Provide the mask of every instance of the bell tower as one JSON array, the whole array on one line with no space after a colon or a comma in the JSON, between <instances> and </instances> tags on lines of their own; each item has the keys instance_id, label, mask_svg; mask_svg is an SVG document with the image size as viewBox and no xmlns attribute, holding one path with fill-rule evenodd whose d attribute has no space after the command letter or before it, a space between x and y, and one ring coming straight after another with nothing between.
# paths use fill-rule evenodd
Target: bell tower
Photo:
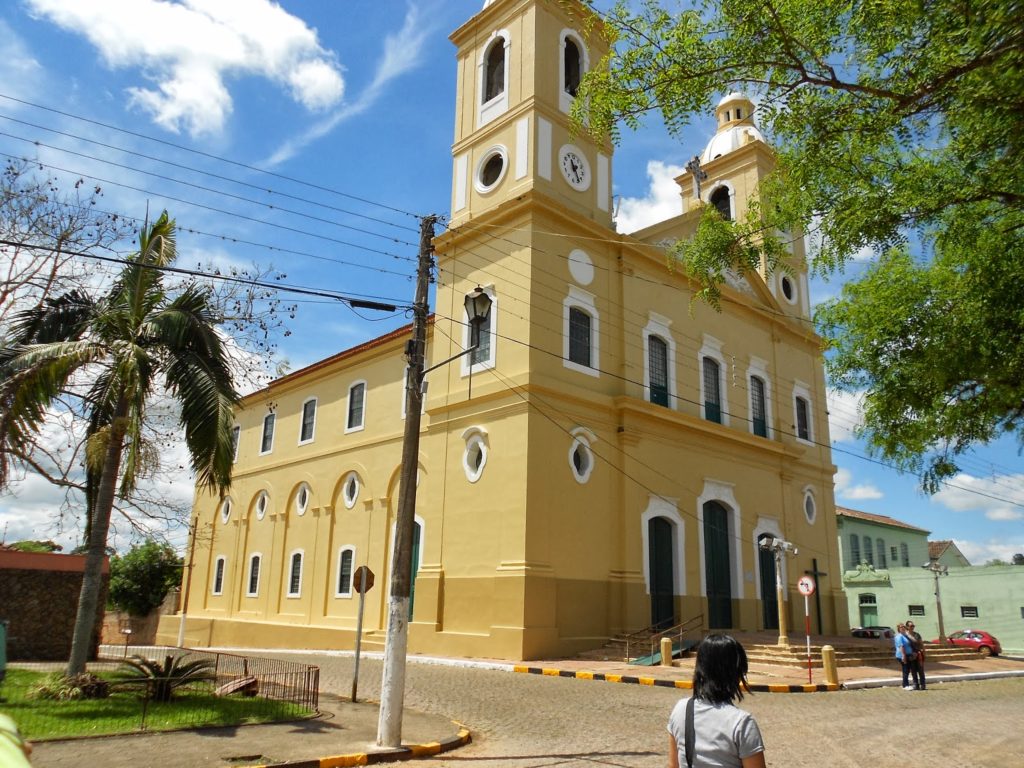
<instances>
[{"instance_id":1,"label":"bell tower","mask_svg":"<svg viewBox=\"0 0 1024 768\"><path fill-rule=\"evenodd\" d=\"M549 0L487 0L482 10L450 36L457 48L458 72L453 161L452 225L457 226L529 191L540 193L585 218L609 227L611 223L611 144L608 140L596 141L571 129L569 112L582 75L599 62L607 49L594 16L581 2Z\"/></svg>"}]
</instances>

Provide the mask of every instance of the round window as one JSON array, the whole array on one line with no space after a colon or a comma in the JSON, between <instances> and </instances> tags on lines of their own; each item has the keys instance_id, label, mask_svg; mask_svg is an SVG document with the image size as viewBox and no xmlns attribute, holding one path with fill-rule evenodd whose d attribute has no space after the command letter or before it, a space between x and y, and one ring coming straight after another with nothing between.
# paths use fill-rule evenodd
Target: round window
<instances>
[{"instance_id":1,"label":"round window","mask_svg":"<svg viewBox=\"0 0 1024 768\"><path fill-rule=\"evenodd\" d=\"M488 150L482 158L477 167L475 186L478 192L487 193L494 189L502 180L507 170L507 155L504 147L496 146Z\"/></svg>"},{"instance_id":2,"label":"round window","mask_svg":"<svg viewBox=\"0 0 1024 768\"><path fill-rule=\"evenodd\" d=\"M258 498L256 505L256 511L257 519L262 520L266 514L268 503L268 495L263 491Z\"/></svg>"},{"instance_id":3,"label":"round window","mask_svg":"<svg viewBox=\"0 0 1024 768\"><path fill-rule=\"evenodd\" d=\"M570 452L570 463L575 479L581 484L587 482L591 473L593 466L593 457L589 445L578 437L574 442Z\"/></svg>"},{"instance_id":4,"label":"round window","mask_svg":"<svg viewBox=\"0 0 1024 768\"><path fill-rule=\"evenodd\" d=\"M358 498L359 492L359 482L358 477L355 473L351 473L346 480L343 489L343 498L346 508L351 509L355 504Z\"/></svg>"},{"instance_id":5,"label":"round window","mask_svg":"<svg viewBox=\"0 0 1024 768\"><path fill-rule=\"evenodd\" d=\"M783 275L780 281L782 293L789 303L795 303L796 299L796 289L792 279L788 275Z\"/></svg>"},{"instance_id":6,"label":"round window","mask_svg":"<svg viewBox=\"0 0 1024 768\"><path fill-rule=\"evenodd\" d=\"M809 524L814 524L816 517L816 506L813 495L812 493L806 491L804 501L804 510L806 518Z\"/></svg>"},{"instance_id":7,"label":"round window","mask_svg":"<svg viewBox=\"0 0 1024 768\"><path fill-rule=\"evenodd\" d=\"M230 498L224 498L221 508L221 517L222 523L227 523L230 517L232 509L232 503Z\"/></svg>"},{"instance_id":8,"label":"round window","mask_svg":"<svg viewBox=\"0 0 1024 768\"><path fill-rule=\"evenodd\" d=\"M486 464L488 451L487 446L480 434L474 434L467 440L466 447L463 457L464 470L469 481L474 483L479 479Z\"/></svg>"},{"instance_id":9,"label":"round window","mask_svg":"<svg viewBox=\"0 0 1024 768\"><path fill-rule=\"evenodd\" d=\"M303 484L300 488L296 496L296 513L299 515L303 515L308 507L310 493L307 485Z\"/></svg>"}]
</instances>

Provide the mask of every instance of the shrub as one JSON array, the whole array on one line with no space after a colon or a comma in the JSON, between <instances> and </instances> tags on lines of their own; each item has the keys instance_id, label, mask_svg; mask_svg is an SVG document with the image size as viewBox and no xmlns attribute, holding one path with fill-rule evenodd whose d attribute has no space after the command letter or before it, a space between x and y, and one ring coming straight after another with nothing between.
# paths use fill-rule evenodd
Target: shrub
<instances>
[{"instance_id":1,"label":"shrub","mask_svg":"<svg viewBox=\"0 0 1024 768\"><path fill-rule=\"evenodd\" d=\"M180 656L167 655L163 664L135 654L122 662L116 680L119 687L145 686L147 697L158 702L166 702L171 700L175 689L195 682L215 680L213 660L201 658L186 662L188 654Z\"/></svg>"},{"instance_id":2,"label":"shrub","mask_svg":"<svg viewBox=\"0 0 1024 768\"><path fill-rule=\"evenodd\" d=\"M61 673L54 673L29 690L28 697L34 699L42 699L64 701L80 699L100 699L109 697L109 682L89 673L84 673L68 676Z\"/></svg>"}]
</instances>

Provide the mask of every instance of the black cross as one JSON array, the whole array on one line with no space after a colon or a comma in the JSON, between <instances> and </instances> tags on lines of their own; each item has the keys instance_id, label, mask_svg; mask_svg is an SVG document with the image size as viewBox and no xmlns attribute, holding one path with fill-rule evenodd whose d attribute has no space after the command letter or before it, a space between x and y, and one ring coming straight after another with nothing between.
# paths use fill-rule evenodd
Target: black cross
<instances>
[{"instance_id":1,"label":"black cross","mask_svg":"<svg viewBox=\"0 0 1024 768\"><path fill-rule=\"evenodd\" d=\"M707 179L707 174L701 167L699 156L695 155L687 164L685 168L692 173L694 188L694 195L698 202L701 198L701 182Z\"/></svg>"},{"instance_id":2,"label":"black cross","mask_svg":"<svg viewBox=\"0 0 1024 768\"><path fill-rule=\"evenodd\" d=\"M821 585L819 576L829 575L825 572L819 571L816 557L812 559L812 569L803 571L805 574L810 575L815 579L816 587L814 595L817 615L817 624L819 636L823 634L821 609L820 604Z\"/></svg>"}]
</instances>

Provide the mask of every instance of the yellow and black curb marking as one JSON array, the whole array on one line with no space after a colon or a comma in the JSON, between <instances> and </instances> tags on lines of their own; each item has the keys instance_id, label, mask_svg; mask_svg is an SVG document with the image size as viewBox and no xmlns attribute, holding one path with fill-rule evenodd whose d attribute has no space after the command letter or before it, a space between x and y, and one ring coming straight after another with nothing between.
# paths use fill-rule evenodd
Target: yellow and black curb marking
<instances>
[{"instance_id":1,"label":"yellow and black curb marking","mask_svg":"<svg viewBox=\"0 0 1024 768\"><path fill-rule=\"evenodd\" d=\"M512 668L516 672L556 677L563 677L619 683L635 684L658 687L665 687L681 689L692 689L692 683L688 680L670 680L645 677L599 673L581 670L576 671L516 665ZM746 689L753 692L788 693L802 693L836 691L840 690L839 684L812 684L800 685L778 684L749 684Z\"/></svg>"},{"instance_id":2,"label":"yellow and black curb marking","mask_svg":"<svg viewBox=\"0 0 1024 768\"><path fill-rule=\"evenodd\" d=\"M470 743L472 739L469 729L460 728L458 734L444 741L413 745L383 752L355 753L308 760L276 763L271 766L257 766L254 768L346 768L350 766L360 766L394 762L437 755Z\"/></svg>"}]
</instances>

